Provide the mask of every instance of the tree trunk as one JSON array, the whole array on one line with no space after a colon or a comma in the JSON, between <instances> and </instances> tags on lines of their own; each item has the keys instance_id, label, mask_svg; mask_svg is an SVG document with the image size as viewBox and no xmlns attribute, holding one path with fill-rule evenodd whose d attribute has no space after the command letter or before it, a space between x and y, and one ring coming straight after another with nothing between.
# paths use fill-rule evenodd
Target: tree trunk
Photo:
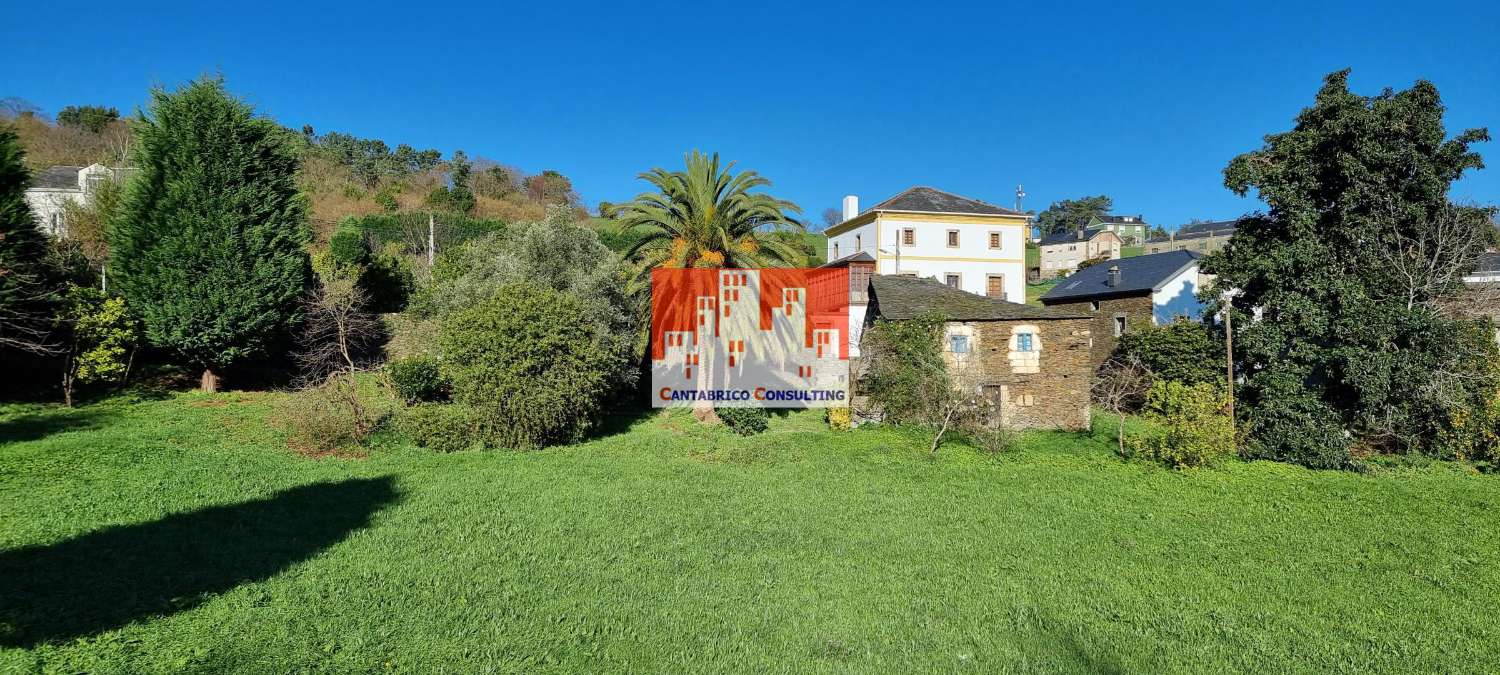
<instances>
[{"instance_id":1,"label":"tree trunk","mask_svg":"<svg viewBox=\"0 0 1500 675\"><path fill-rule=\"evenodd\" d=\"M219 376L207 367L203 372L200 381L200 390L205 393L217 393L219 385Z\"/></svg>"},{"instance_id":2,"label":"tree trunk","mask_svg":"<svg viewBox=\"0 0 1500 675\"><path fill-rule=\"evenodd\" d=\"M1118 454L1123 457L1125 454L1125 449L1123 437L1125 422L1125 417L1122 412L1118 414L1117 435Z\"/></svg>"}]
</instances>

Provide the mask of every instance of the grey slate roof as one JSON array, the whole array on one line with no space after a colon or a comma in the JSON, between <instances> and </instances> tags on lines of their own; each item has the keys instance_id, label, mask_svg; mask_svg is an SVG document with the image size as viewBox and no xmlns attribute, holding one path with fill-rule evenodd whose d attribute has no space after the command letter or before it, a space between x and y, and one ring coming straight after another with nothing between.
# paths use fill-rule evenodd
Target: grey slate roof
<instances>
[{"instance_id":1,"label":"grey slate roof","mask_svg":"<svg viewBox=\"0 0 1500 675\"><path fill-rule=\"evenodd\" d=\"M1197 262L1202 256L1195 251L1180 250L1169 252L1104 261L1079 271L1066 278L1040 298L1047 305L1099 298L1148 294L1185 268ZM1108 269L1117 266L1120 271L1120 285L1113 287L1108 285Z\"/></svg>"},{"instance_id":2,"label":"grey slate roof","mask_svg":"<svg viewBox=\"0 0 1500 675\"><path fill-rule=\"evenodd\" d=\"M1500 253L1491 252L1487 252L1480 255L1477 262L1477 266L1472 274L1493 274L1500 273Z\"/></svg>"},{"instance_id":3,"label":"grey slate roof","mask_svg":"<svg viewBox=\"0 0 1500 675\"><path fill-rule=\"evenodd\" d=\"M872 207L867 211L904 211L934 213L1004 215L1026 215L1022 212L1001 207L926 186L917 186L908 189L891 198Z\"/></svg>"},{"instance_id":4,"label":"grey slate roof","mask_svg":"<svg viewBox=\"0 0 1500 675\"><path fill-rule=\"evenodd\" d=\"M1163 238L1154 238L1147 241L1152 242L1160 242L1174 239L1179 240L1201 238L1211 236L1225 236L1232 235L1237 228L1240 219L1195 223L1180 225L1173 237Z\"/></svg>"},{"instance_id":5,"label":"grey slate roof","mask_svg":"<svg viewBox=\"0 0 1500 675\"><path fill-rule=\"evenodd\" d=\"M1077 231L1071 231L1048 234L1042 237L1037 245L1044 246L1069 243L1079 243L1088 241L1094 237L1103 234L1105 230L1084 230L1084 238L1080 239L1077 235Z\"/></svg>"},{"instance_id":6,"label":"grey slate roof","mask_svg":"<svg viewBox=\"0 0 1500 675\"><path fill-rule=\"evenodd\" d=\"M846 266L850 263L857 262L875 262L875 258L868 253L863 251L859 251L828 262L820 266L825 268Z\"/></svg>"},{"instance_id":7,"label":"grey slate roof","mask_svg":"<svg viewBox=\"0 0 1500 675\"><path fill-rule=\"evenodd\" d=\"M1123 215L1104 215L1096 217L1100 222L1114 224L1139 225L1143 226L1148 225L1140 215L1131 216ZM1125 218L1132 218L1135 220L1127 221Z\"/></svg>"},{"instance_id":8,"label":"grey slate roof","mask_svg":"<svg viewBox=\"0 0 1500 675\"><path fill-rule=\"evenodd\" d=\"M78 173L85 167L77 166L54 166L34 174L30 188L57 189L66 189L79 190Z\"/></svg>"},{"instance_id":9,"label":"grey slate roof","mask_svg":"<svg viewBox=\"0 0 1500 675\"><path fill-rule=\"evenodd\" d=\"M937 314L954 321L1015 320L1038 320L1088 318L1087 314L1066 309L1037 307L974 294L950 287L934 279L907 276L875 275L870 280L871 306L875 315L882 318L899 320L916 318L928 314Z\"/></svg>"}]
</instances>

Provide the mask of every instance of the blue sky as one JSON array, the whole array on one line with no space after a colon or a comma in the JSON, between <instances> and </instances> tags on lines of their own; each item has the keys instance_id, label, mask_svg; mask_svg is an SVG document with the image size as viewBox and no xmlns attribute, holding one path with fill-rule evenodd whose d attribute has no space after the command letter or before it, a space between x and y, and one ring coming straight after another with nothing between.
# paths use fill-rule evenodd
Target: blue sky
<instances>
[{"instance_id":1,"label":"blue sky","mask_svg":"<svg viewBox=\"0 0 1500 675\"><path fill-rule=\"evenodd\" d=\"M1051 200L1101 193L1114 197L1117 210L1173 227L1192 218L1229 218L1258 206L1223 189L1220 171L1232 156L1259 146L1262 135L1286 129L1329 71L1351 66L1353 87L1366 95L1426 78L1437 84L1448 107L1448 131L1486 125L1500 137L1500 3L1258 2L1219 8L1200 2L1002 5L736 3L574 4L543 2L473 6L361 3L346 6L269 0L211 12L199 5L92 4L64 22L42 2L7 7L0 25L0 96L21 96L50 112L69 104L142 105L152 84L176 85L203 73L222 72L232 90L283 123L451 151L457 148L533 171L556 169L571 177L586 201L624 201L644 188L635 175L653 166L677 167L689 149L715 151L774 180L773 193L799 203L810 220L851 192L868 205L919 183L1010 206L1017 183L1026 185L1026 208L1044 208ZM1494 168L1476 172L1455 187L1454 198L1500 204L1500 142L1478 146Z\"/></svg>"}]
</instances>

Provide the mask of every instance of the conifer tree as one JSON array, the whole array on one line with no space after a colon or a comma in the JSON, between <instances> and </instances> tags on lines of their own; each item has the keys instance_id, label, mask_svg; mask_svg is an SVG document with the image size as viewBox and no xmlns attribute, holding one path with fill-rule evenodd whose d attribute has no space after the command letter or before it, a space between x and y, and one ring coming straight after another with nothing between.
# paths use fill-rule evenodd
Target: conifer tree
<instances>
[{"instance_id":1,"label":"conifer tree","mask_svg":"<svg viewBox=\"0 0 1500 675\"><path fill-rule=\"evenodd\" d=\"M24 165L24 152L13 130L0 125L0 351L16 349L39 353L54 351L56 347L49 338L52 312L61 286L58 275L51 265L46 239L25 199L25 193L30 177Z\"/></svg>"},{"instance_id":2,"label":"conifer tree","mask_svg":"<svg viewBox=\"0 0 1500 675\"><path fill-rule=\"evenodd\" d=\"M221 79L201 79L172 92L154 90L149 110L136 120L136 174L110 227L110 279L142 317L148 339L202 370L202 389L213 392L224 369L269 356L286 346L288 333L301 321L299 301L310 280L309 260L301 247L305 239L305 207L295 183L298 160L295 135L270 120L256 117L250 106L226 93Z\"/></svg>"}]
</instances>

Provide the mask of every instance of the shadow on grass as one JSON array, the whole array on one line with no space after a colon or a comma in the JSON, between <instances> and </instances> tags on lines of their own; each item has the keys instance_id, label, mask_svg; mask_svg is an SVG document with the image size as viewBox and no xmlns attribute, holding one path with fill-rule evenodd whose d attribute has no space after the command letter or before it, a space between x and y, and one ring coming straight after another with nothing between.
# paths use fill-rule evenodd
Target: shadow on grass
<instances>
[{"instance_id":1,"label":"shadow on grass","mask_svg":"<svg viewBox=\"0 0 1500 675\"><path fill-rule=\"evenodd\" d=\"M263 499L175 514L153 522L108 528L55 544L0 552L0 646L28 647L42 642L66 640L120 627L137 620L189 609L241 584L267 579L335 544L354 531L367 526L372 516L398 497L390 477L302 485Z\"/></svg>"},{"instance_id":2,"label":"shadow on grass","mask_svg":"<svg viewBox=\"0 0 1500 675\"><path fill-rule=\"evenodd\" d=\"M37 407L30 411L0 419L0 443L18 442L39 440L57 433L97 428L118 412L108 408L65 408L57 406Z\"/></svg>"}]
</instances>

